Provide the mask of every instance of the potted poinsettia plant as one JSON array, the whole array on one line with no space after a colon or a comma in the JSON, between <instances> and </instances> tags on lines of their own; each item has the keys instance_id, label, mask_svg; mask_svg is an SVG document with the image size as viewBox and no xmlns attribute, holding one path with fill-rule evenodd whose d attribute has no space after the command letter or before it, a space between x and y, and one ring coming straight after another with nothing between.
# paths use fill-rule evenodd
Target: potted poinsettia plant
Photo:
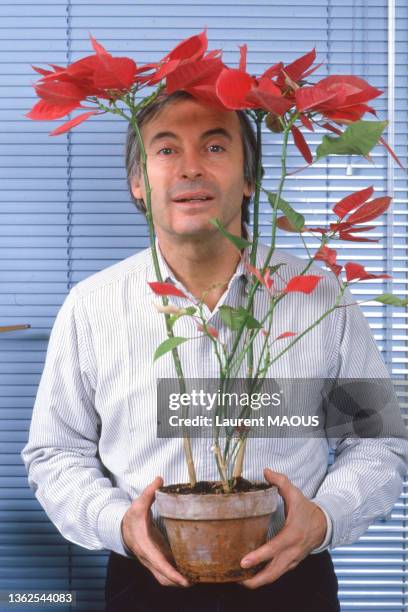
<instances>
[{"instance_id":1,"label":"potted poinsettia plant","mask_svg":"<svg viewBox=\"0 0 408 612\"><path fill-rule=\"evenodd\" d=\"M156 279L149 282L150 289L163 300L159 308L164 317L163 340L151 358L156 359L171 352L181 394L186 392L186 383L178 348L190 339L174 334L175 323L182 316L196 320L197 330L211 341L219 371L219 391L228 390L242 364L246 363L248 400L241 413L244 420L251 407L251 399L263 386L272 365L341 305L345 290L354 282L372 278L386 278L387 274L373 275L356 263L338 264L336 250L328 245L334 240L371 241L360 233L372 228L365 225L386 211L390 203L390 197L373 198L374 190L368 187L345 197L333 207L333 221L326 227L307 227L304 218L283 197L287 175L287 153L292 139L308 165L331 154L368 156L379 142L400 163L383 138L386 121L362 121L363 114L376 112L366 103L383 93L362 79L347 75L332 75L312 84L309 78L320 65L315 65L315 49L287 65L277 62L257 78L246 71L246 45L241 46L239 68L230 68L223 63L220 51L207 51L207 34L203 32L182 42L158 62L139 66L130 58L113 56L91 36L94 53L65 67L52 65L51 69L33 68L42 76L34 86L39 99L27 116L36 120L60 119L75 110L86 110L53 130L52 135L62 134L94 115L112 113L128 120L135 134L141 153L141 166L146 192L146 215ZM231 235L216 218L210 221L240 252L249 254L244 264L252 279L245 307L221 306L221 319L235 337L230 351L204 316L203 301L197 300L182 309L171 303L172 297L188 297L171 283L163 282L156 248L146 153L138 121L139 112L163 93L169 95L177 91L184 91L204 102L225 110L244 110L254 122L257 139L257 173L253 199L252 238ZM232 427L225 425L224 437L216 429L211 449L219 475L219 482L202 484L198 479L188 430L183 430L183 442L190 483L177 483L157 493L159 509L164 517L175 559L180 571L193 581L221 581L242 580L257 570L240 568L240 558L265 541L270 515L277 505L276 490L261 483L250 483L243 478L245 453L250 430L247 426ZM273 320L276 306L296 292L312 294L326 274L335 276L338 292L333 304L305 329L298 332L284 330L273 338ZM310 233L320 242L313 256L308 250L308 258L299 274L282 283L278 266L272 265L278 229L301 234ZM282 138L281 175L275 191L271 192L262 187L262 130L264 126ZM257 264L260 200L263 192L271 206L271 243L262 265ZM313 157L304 133L315 131L316 126L328 131ZM254 297L259 287L267 295L268 307L261 320L254 317ZM402 306L407 302L389 294L374 298L380 302ZM227 417L227 410L221 401L216 407L216 416ZM320 274L312 265L317 261L323 262L329 272ZM239 542L229 554L225 553L225 541ZM222 519L222 538L212 538ZM137 99L146 87L150 89L142 99ZM256 342L260 348L257 358L254 349ZM199 534L199 540L194 547L194 534ZM204 547L206 563L200 558Z\"/></svg>"}]
</instances>

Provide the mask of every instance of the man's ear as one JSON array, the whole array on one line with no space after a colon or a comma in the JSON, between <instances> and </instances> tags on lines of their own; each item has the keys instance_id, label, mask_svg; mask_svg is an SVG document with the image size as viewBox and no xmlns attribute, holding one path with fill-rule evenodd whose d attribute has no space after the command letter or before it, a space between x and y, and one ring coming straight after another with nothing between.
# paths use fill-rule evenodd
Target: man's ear
<instances>
[{"instance_id":1,"label":"man's ear","mask_svg":"<svg viewBox=\"0 0 408 612\"><path fill-rule=\"evenodd\" d=\"M245 181L244 184L244 190L243 195L246 197L251 197L254 191L255 191L255 187L252 185L247 181Z\"/></svg>"},{"instance_id":2,"label":"man's ear","mask_svg":"<svg viewBox=\"0 0 408 612\"><path fill-rule=\"evenodd\" d=\"M144 198L142 186L143 182L141 178L141 177L137 176L132 177L131 182L131 187L132 193L135 199L138 199L143 200Z\"/></svg>"}]
</instances>

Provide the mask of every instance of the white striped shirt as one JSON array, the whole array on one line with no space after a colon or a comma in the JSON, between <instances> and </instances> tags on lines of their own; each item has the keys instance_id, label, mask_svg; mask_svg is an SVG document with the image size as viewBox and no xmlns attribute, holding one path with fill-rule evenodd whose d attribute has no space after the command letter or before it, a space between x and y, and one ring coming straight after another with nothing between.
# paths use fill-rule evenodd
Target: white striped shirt
<instances>
[{"instance_id":1,"label":"white striped shirt","mask_svg":"<svg viewBox=\"0 0 408 612\"><path fill-rule=\"evenodd\" d=\"M120 528L121 521L130 504L157 475L162 475L166 484L189 481L180 438L157 438L156 396L158 378L175 378L174 364L170 353L153 362L153 352L166 337L164 317L152 305L159 301L146 282L156 280L150 249L146 249L81 281L70 291L58 313L51 334L44 367L34 407L28 442L20 454L27 468L29 485L51 520L66 539L88 549L107 549L125 555ZM261 481L264 466L283 473L310 499L322 508L328 521L327 537L318 551L329 544L331 548L354 542L376 518L388 514L400 493L408 459L408 441L400 438L372 439L333 439L321 438L251 438L247 445L244 477ZM366 321L358 306L338 309L326 318L271 367L268 376L279 378L389 378L388 373ZM273 338L285 331L301 332L334 303L339 288L331 276L326 273L313 294L292 293L279 303L274 315ZM204 336L178 347L186 378L218 378L218 366L210 339ZM248 274L241 261L213 312L204 307L208 323L218 329L221 338L231 348L234 333L221 322L219 307L223 304L246 305ZM194 438L192 445L199 480L218 480L210 438ZM281 286L304 268L303 260L276 250L270 264L285 263L279 270ZM197 327L190 317L181 317L174 326L175 336L197 337ZM265 291L258 288L254 302L254 315L259 321L269 305ZM269 537L277 534L284 525L284 511L282 502L271 518ZM176 280L159 251L159 259L163 279L172 281L185 293L192 297L183 285ZM257 266L262 267L268 248L258 245ZM330 442L336 449L334 464L328 468L328 451ZM183 307L191 303L177 297L170 302ZM347 290L344 302L355 301ZM256 356L261 340L261 334L253 350Z\"/></svg>"}]
</instances>

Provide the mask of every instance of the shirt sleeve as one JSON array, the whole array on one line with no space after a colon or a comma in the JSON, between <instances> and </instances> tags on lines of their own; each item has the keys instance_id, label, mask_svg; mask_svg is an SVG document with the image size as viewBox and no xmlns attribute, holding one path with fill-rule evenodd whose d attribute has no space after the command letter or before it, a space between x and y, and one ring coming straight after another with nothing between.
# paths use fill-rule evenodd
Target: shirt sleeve
<instances>
[{"instance_id":1,"label":"shirt sleeve","mask_svg":"<svg viewBox=\"0 0 408 612\"><path fill-rule=\"evenodd\" d=\"M310 552L310 554L315 554L320 553L329 548L330 543L332 538L332 521L330 517L324 508L315 502L321 509L324 515L325 515L327 528L325 537L323 541L320 546Z\"/></svg>"},{"instance_id":2,"label":"shirt sleeve","mask_svg":"<svg viewBox=\"0 0 408 612\"><path fill-rule=\"evenodd\" d=\"M404 477L408 467L408 443L407 434L395 396L395 401L391 401L388 415L397 423L398 435L369 437L329 437L329 443L334 452L334 460L315 496L311 500L324 509L332 522L330 549L355 542L377 518L384 517L390 512L402 490ZM344 307L337 309L336 331L338 351L333 363L332 378L341 379L364 379L389 380L390 376L375 342L367 321L349 290L346 290L343 301Z\"/></svg>"},{"instance_id":3,"label":"shirt sleeve","mask_svg":"<svg viewBox=\"0 0 408 612\"><path fill-rule=\"evenodd\" d=\"M53 523L67 540L91 550L108 549L127 556L121 537L121 520L133 501L126 492L114 486L98 456L98 446L100 419L94 405L94 390L86 373L86 349L79 337L75 313L76 295L74 287L68 295L58 313L51 333L44 366L34 406L28 441L21 453L28 475L28 482L36 497Z\"/></svg>"}]
</instances>

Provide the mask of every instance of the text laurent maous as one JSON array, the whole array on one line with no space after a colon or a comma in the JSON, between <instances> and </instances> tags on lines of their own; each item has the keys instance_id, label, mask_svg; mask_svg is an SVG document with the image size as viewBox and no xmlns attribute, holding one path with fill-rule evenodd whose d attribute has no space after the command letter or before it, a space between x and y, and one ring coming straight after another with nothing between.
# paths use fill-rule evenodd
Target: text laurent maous
<instances>
[{"instance_id":1,"label":"text laurent maous","mask_svg":"<svg viewBox=\"0 0 408 612\"><path fill-rule=\"evenodd\" d=\"M294 415L290 417L277 415L268 415L266 421L264 416L247 418L226 418L216 415L214 418L206 416L198 415L192 418L180 417L176 414L169 417L169 425L173 427L212 427L210 426L222 427L289 427L287 426L297 427L301 426L306 427L310 426L315 427L319 427L319 417L316 415Z\"/></svg>"}]
</instances>

